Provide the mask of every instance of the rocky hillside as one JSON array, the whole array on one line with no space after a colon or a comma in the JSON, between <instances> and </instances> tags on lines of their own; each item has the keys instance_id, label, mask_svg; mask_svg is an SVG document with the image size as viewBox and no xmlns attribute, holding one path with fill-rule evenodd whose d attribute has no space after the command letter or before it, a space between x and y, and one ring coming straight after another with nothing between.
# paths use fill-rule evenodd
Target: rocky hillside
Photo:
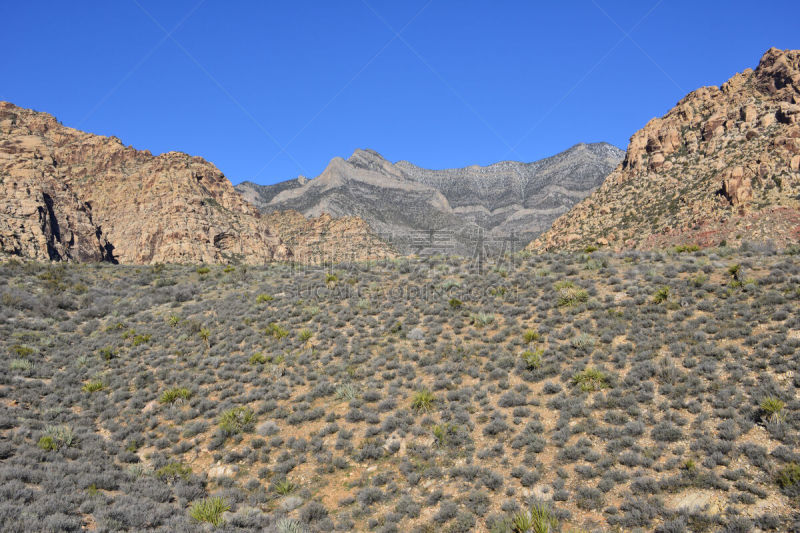
<instances>
[{"instance_id":1,"label":"rocky hillside","mask_svg":"<svg viewBox=\"0 0 800 533\"><path fill-rule=\"evenodd\" d=\"M529 245L534 250L576 250L592 245L610 246L615 249L654 248L678 245L712 246L721 244L736 245L744 241L773 242L779 246L800 241L800 51L773 49L765 53L756 69L737 74L720 87L704 87L689 94L662 118L653 119L631 138L626 158L598 190L556 221L551 230Z\"/></svg>"},{"instance_id":2,"label":"rocky hillside","mask_svg":"<svg viewBox=\"0 0 800 533\"><path fill-rule=\"evenodd\" d=\"M0 188L3 200L0 204L0 253L47 260L106 261L125 263L183 262L208 263L239 261L258 264L274 260L307 260L285 244L263 216L238 194L227 179L214 165L200 158L177 152L170 152L157 156L125 146L116 138L95 135L64 127L51 115L20 108L6 102L0 102ZM313 239L315 230L330 230L330 221L305 221L309 228L301 234ZM361 237L384 255L390 250L366 230ZM292 217L295 226L301 223Z\"/></svg>"},{"instance_id":3,"label":"rocky hillside","mask_svg":"<svg viewBox=\"0 0 800 533\"><path fill-rule=\"evenodd\" d=\"M309 217L326 213L335 217L356 216L365 220L371 228L405 252L436 252L473 254L481 234L487 247L509 246L506 240L514 236L518 242L526 242L549 227L553 220L597 187L622 158L624 152L608 144L578 144L555 156L531 163L505 161L485 167L475 166L457 169L427 170L402 160L394 165L372 150L358 150L348 159L334 158L322 174L311 181L303 177L269 186L262 186L247 182L238 185L237 190L264 212L292 209Z\"/></svg>"}]
</instances>

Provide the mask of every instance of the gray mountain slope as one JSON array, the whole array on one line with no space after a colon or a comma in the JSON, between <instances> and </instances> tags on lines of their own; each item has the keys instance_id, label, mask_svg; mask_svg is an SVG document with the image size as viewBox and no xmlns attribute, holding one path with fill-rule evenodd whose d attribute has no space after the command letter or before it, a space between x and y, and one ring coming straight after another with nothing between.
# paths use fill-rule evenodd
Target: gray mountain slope
<instances>
[{"instance_id":1,"label":"gray mountain slope","mask_svg":"<svg viewBox=\"0 0 800 533\"><path fill-rule=\"evenodd\" d=\"M424 253L439 252L472 255L481 242L488 250L519 248L550 227L554 220L598 187L623 158L623 151L607 143L577 144L558 155L530 163L506 161L483 167L475 166L456 169L431 170L418 167L406 161L391 163L372 150L356 150L349 159L334 158L319 176L310 180L301 178L266 186L245 182L235 187L243 196L264 212L294 209L307 216L318 216L325 212L333 216L357 216L362 218L380 235L405 253Z\"/></svg>"}]
</instances>

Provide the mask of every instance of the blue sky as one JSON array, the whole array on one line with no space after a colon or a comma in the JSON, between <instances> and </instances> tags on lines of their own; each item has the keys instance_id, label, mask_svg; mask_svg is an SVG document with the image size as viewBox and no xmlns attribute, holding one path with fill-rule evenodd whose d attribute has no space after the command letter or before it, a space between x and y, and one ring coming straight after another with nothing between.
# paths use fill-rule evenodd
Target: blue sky
<instances>
[{"instance_id":1,"label":"blue sky","mask_svg":"<svg viewBox=\"0 0 800 533\"><path fill-rule=\"evenodd\" d=\"M752 67L768 47L800 48L799 2L705 2L676 0L541 2L477 2L460 0L243 2L210 0L156 2L145 0L42 2L33 1L1 3L0 100L54 114L66 125L99 134L118 136L125 143L157 153L177 149L212 161L235 183L249 179L263 184L321 172L333 156L348 157L355 148L373 148L392 161L406 159L431 169L490 163L506 159L532 161L558 152L578 142L608 141L625 149L631 133L672 107L684 94L700 86L720 84L736 72Z\"/></svg>"}]
</instances>

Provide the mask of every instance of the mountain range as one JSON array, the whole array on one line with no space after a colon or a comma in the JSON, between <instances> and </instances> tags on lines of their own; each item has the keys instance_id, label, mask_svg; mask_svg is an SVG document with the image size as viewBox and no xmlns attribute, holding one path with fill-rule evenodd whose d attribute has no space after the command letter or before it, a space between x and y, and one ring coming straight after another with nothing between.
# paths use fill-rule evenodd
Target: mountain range
<instances>
[{"instance_id":1,"label":"mountain range","mask_svg":"<svg viewBox=\"0 0 800 533\"><path fill-rule=\"evenodd\" d=\"M531 240L528 251L574 251L602 247L618 250L771 242L781 247L800 242L800 51L771 48L754 68L735 75L721 86L702 87L688 95L663 117L653 119L632 136L626 153L606 143L580 144L552 157L530 163L506 161L491 165L439 170L424 169L406 161L391 163L372 150L356 150L349 159L335 158L315 179L300 178L266 186L246 182L235 187L212 163L177 151L156 156L123 144L118 138L96 135L65 127L51 115L0 101L0 254L41 260L106 261L123 263L334 262L390 258L398 254L439 252L470 255L485 247L509 251Z\"/></svg>"},{"instance_id":2,"label":"mountain range","mask_svg":"<svg viewBox=\"0 0 800 533\"><path fill-rule=\"evenodd\" d=\"M356 216L362 219L379 235L403 253L442 253L472 254L480 243L489 248L510 247L520 247L548 228L554 220L600 185L607 174L619 164L624 155L623 151L607 143L577 145L554 156L530 163L505 161L483 167L475 165L463 168L436 170L421 168L407 161L391 163L375 151L358 149L348 159L334 158L320 175L312 180L303 177L266 186L245 182L235 186L244 198L266 213L296 211L306 216Z\"/></svg>"}]
</instances>

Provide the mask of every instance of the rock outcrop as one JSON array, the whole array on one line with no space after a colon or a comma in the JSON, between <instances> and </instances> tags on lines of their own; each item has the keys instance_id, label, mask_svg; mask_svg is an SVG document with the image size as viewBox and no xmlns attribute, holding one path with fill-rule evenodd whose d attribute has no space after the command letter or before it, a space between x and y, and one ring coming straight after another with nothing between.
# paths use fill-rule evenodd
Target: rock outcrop
<instances>
[{"instance_id":1,"label":"rock outcrop","mask_svg":"<svg viewBox=\"0 0 800 533\"><path fill-rule=\"evenodd\" d=\"M276 260L306 261L306 257L295 253L260 213L237 193L227 178L212 164L201 158L175 152L154 156L149 152L124 146L117 138L94 135L63 126L51 115L20 108L6 102L0 102L0 185L3 201L0 205L0 253L44 260L113 261L124 263L207 263L240 262L260 264ZM377 239L369 232L363 239Z\"/></svg>"},{"instance_id":2,"label":"rock outcrop","mask_svg":"<svg viewBox=\"0 0 800 533\"><path fill-rule=\"evenodd\" d=\"M295 211L285 211L265 214L265 219L270 227L276 231L300 262L313 265L393 258L397 253L387 243L376 237L365 221L357 217L344 217L334 218L327 214L308 218Z\"/></svg>"},{"instance_id":3,"label":"rock outcrop","mask_svg":"<svg viewBox=\"0 0 800 533\"><path fill-rule=\"evenodd\" d=\"M246 182L235 187L241 194L265 213L292 210L307 216L319 216L325 213L338 217L356 216L365 220L370 228L406 253L443 253L474 254L479 243L487 248L510 249L514 238L519 247L549 227L553 220L597 187L622 158L623 151L606 143L577 145L555 156L532 163L507 161L484 167L474 166L458 169L428 170L403 161L393 164L371 150L356 150L349 159L334 158L322 174L310 181L302 177L268 186L261 186Z\"/></svg>"},{"instance_id":4,"label":"rock outcrop","mask_svg":"<svg viewBox=\"0 0 800 533\"><path fill-rule=\"evenodd\" d=\"M632 136L625 159L596 191L555 222L550 230L530 244L531 250L575 250L606 243L615 249L658 248L681 244L718 245L724 242L732 246L745 241L771 241L780 246L800 239L800 128L800 51L772 49L765 53L755 71L749 69L734 76L720 87L704 87L689 94L662 118L653 119Z\"/></svg>"}]
</instances>

